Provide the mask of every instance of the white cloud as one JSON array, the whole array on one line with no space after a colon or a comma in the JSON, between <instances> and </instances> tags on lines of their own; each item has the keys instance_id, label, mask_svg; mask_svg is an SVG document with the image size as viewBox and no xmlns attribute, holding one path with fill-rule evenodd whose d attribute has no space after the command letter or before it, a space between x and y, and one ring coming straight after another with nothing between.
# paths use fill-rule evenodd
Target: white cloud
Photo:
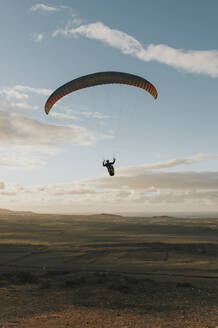
<instances>
[{"instance_id":1,"label":"white cloud","mask_svg":"<svg viewBox=\"0 0 218 328\"><path fill-rule=\"evenodd\" d=\"M28 99L28 95L20 92L18 91L14 88L3 88L1 89L0 90L0 95L5 97L10 100L13 99L20 100L18 101L23 100L24 100Z\"/></svg>"},{"instance_id":2,"label":"white cloud","mask_svg":"<svg viewBox=\"0 0 218 328\"><path fill-rule=\"evenodd\" d=\"M100 22L96 22L96 23L84 25L74 28L70 28L67 26L63 29L56 30L53 34L54 37L60 34L69 37L83 36L92 39L99 40L112 47L119 49L122 53L132 55L144 61L148 62L154 60L185 71L188 72L208 75L212 77L218 77L218 50L192 50L176 49L164 44L155 45L151 44L145 47L137 40L133 37L119 30L112 29Z\"/></svg>"},{"instance_id":3,"label":"white cloud","mask_svg":"<svg viewBox=\"0 0 218 328\"><path fill-rule=\"evenodd\" d=\"M24 91L33 93L44 96L49 96L51 94L52 90L50 89L41 88L37 88L26 86L18 85L14 87L9 90L20 91Z\"/></svg>"},{"instance_id":4,"label":"white cloud","mask_svg":"<svg viewBox=\"0 0 218 328\"><path fill-rule=\"evenodd\" d=\"M31 11L37 11L42 12L51 13L59 11L59 10L57 7L53 7L45 5L41 3L39 3L37 4L32 7L31 6Z\"/></svg>"},{"instance_id":5,"label":"white cloud","mask_svg":"<svg viewBox=\"0 0 218 328\"><path fill-rule=\"evenodd\" d=\"M56 146L65 143L75 143L83 145L90 145L95 142L95 137L92 132L87 129L83 127L73 125L69 126L62 126L47 124L42 123L36 120L28 118L22 115L13 113L9 113L4 111L0 111L0 146L12 146L25 145L42 149L45 146Z\"/></svg>"},{"instance_id":6,"label":"white cloud","mask_svg":"<svg viewBox=\"0 0 218 328\"><path fill-rule=\"evenodd\" d=\"M39 34L34 37L34 42L38 43L42 41L44 38L44 34L42 33Z\"/></svg>"},{"instance_id":7,"label":"white cloud","mask_svg":"<svg viewBox=\"0 0 218 328\"><path fill-rule=\"evenodd\" d=\"M99 112L92 112L82 111L81 110L80 115L90 118L93 118L101 120L106 118L110 118L109 117L108 115L105 115Z\"/></svg>"},{"instance_id":8,"label":"white cloud","mask_svg":"<svg viewBox=\"0 0 218 328\"><path fill-rule=\"evenodd\" d=\"M92 131L85 127L74 124L72 124L72 120L82 120L76 116L69 109L59 113L55 112L51 113L51 118L62 119L68 120L67 125L43 123L37 120L17 113L21 110L37 109L37 106L31 106L29 103L31 99L31 94L35 94L43 97L51 94L51 89L35 88L22 85L17 85L13 87L0 88L0 150L1 156L0 163L0 167L11 168L37 168L41 167L45 164L45 160L40 158L43 156L50 156L56 154L63 148L62 145L77 144L89 146L94 144L97 137ZM43 108L39 109L43 112ZM8 150L10 146L10 153Z\"/></svg>"},{"instance_id":9,"label":"white cloud","mask_svg":"<svg viewBox=\"0 0 218 328\"><path fill-rule=\"evenodd\" d=\"M187 165L207 160L212 159L218 159L218 155L208 155L199 154L183 159L177 159L169 160L164 162L148 164L143 165L139 166L131 166L119 169L119 175L137 175L142 174L147 170L157 170L166 168L170 168L181 165Z\"/></svg>"},{"instance_id":10,"label":"white cloud","mask_svg":"<svg viewBox=\"0 0 218 328\"><path fill-rule=\"evenodd\" d=\"M42 166L46 163L29 152L25 152L20 149L15 147L11 147L10 152L9 152L4 149L0 149L0 167L10 168L15 169L19 168L32 169L43 167Z\"/></svg>"},{"instance_id":11,"label":"white cloud","mask_svg":"<svg viewBox=\"0 0 218 328\"><path fill-rule=\"evenodd\" d=\"M160 190L195 190L202 189L213 190L218 189L218 172L154 172L150 171L136 175L119 176L118 171L115 179L108 179L108 177L102 177L95 181L98 188L105 189L116 188L114 189L123 188L127 186L129 189L138 190L146 190L151 187Z\"/></svg>"},{"instance_id":12,"label":"white cloud","mask_svg":"<svg viewBox=\"0 0 218 328\"><path fill-rule=\"evenodd\" d=\"M28 99L29 97L29 93L34 93L43 96L49 96L53 90L40 88L35 88L27 86L17 85L18 86L10 87L6 87L0 88L0 96L5 98L11 101L12 100L14 99L19 101L23 101Z\"/></svg>"},{"instance_id":13,"label":"white cloud","mask_svg":"<svg viewBox=\"0 0 218 328\"><path fill-rule=\"evenodd\" d=\"M88 211L94 213L102 211L121 211L125 212L132 211L138 211L179 210L218 210L218 172L203 172L199 173L193 172L175 172L177 173L161 172L157 173L149 172L149 174L145 174L138 177L102 177L70 183L43 185L24 186L18 185L9 185L4 188L2 195L16 195L16 201L19 201L20 209L28 209L44 211L61 212L74 211L83 212ZM43 204L38 206L43 198ZM87 207L84 210L84 201Z\"/></svg>"},{"instance_id":14,"label":"white cloud","mask_svg":"<svg viewBox=\"0 0 218 328\"><path fill-rule=\"evenodd\" d=\"M30 95L35 94L41 96L46 96L50 95L52 91L48 89L39 88L35 88L27 86L19 85L17 85L13 87L4 87L0 88L0 104L1 108L0 109L21 110L28 110L37 109L38 107L39 106L29 104L29 99L31 99Z\"/></svg>"},{"instance_id":15,"label":"white cloud","mask_svg":"<svg viewBox=\"0 0 218 328\"><path fill-rule=\"evenodd\" d=\"M32 108L29 104L20 102L16 102L18 103L12 103L9 105L13 108L16 108L28 110Z\"/></svg>"},{"instance_id":16,"label":"white cloud","mask_svg":"<svg viewBox=\"0 0 218 328\"><path fill-rule=\"evenodd\" d=\"M49 115L52 117L59 119L64 119L74 121L75 121L80 119L76 116L66 112L61 113L59 112L51 112Z\"/></svg>"},{"instance_id":17,"label":"white cloud","mask_svg":"<svg viewBox=\"0 0 218 328\"><path fill-rule=\"evenodd\" d=\"M45 165L45 159L41 159L42 155L47 157L56 154L61 150L61 145L66 144L79 144L85 146L89 146L95 143L96 137L91 131L84 127L73 125L68 126L45 124L34 119L29 118L23 115L0 110L0 167L10 168L15 169L24 168L28 169L39 168Z\"/></svg>"},{"instance_id":18,"label":"white cloud","mask_svg":"<svg viewBox=\"0 0 218 328\"><path fill-rule=\"evenodd\" d=\"M67 15L69 18L69 20L67 24L68 27L76 26L80 25L84 23L84 20L78 17L78 16L72 8L71 6L60 5L56 6L48 6L44 4L40 3L41 4L37 4L32 7L31 6L31 11L37 12L43 14L57 13L58 12L61 14L67 14ZM39 34L34 40L36 42L40 42L44 36L43 34Z\"/></svg>"},{"instance_id":19,"label":"white cloud","mask_svg":"<svg viewBox=\"0 0 218 328\"><path fill-rule=\"evenodd\" d=\"M74 14L70 23L72 26L78 26L84 23L83 19L77 17L76 18Z\"/></svg>"},{"instance_id":20,"label":"white cloud","mask_svg":"<svg viewBox=\"0 0 218 328\"><path fill-rule=\"evenodd\" d=\"M19 85L17 85L13 87L1 87L0 90L0 110L8 110L8 109L12 111L29 110L34 110L39 108L39 107L35 105L31 105L30 102L32 94L35 94L41 96L46 96L46 97L51 94L51 90L47 89L38 88L34 88L27 86Z\"/></svg>"},{"instance_id":21,"label":"white cloud","mask_svg":"<svg viewBox=\"0 0 218 328\"><path fill-rule=\"evenodd\" d=\"M21 109L28 110L36 108L34 107L33 107L27 103L25 102L0 102L1 109L8 109L12 110Z\"/></svg>"},{"instance_id":22,"label":"white cloud","mask_svg":"<svg viewBox=\"0 0 218 328\"><path fill-rule=\"evenodd\" d=\"M19 206L27 206L20 209L27 208L32 204L32 209L38 204L39 200L43 198L43 207L40 206L41 211L63 212L72 211L84 212L84 202L86 205L86 210L95 213L101 211L121 211L125 212L132 211L138 211L179 210L218 210L218 172L195 172L191 171L187 172L155 172L151 171L133 175L120 176L117 169L116 175L112 178L107 175L102 177L77 181L70 183L25 186L19 185L11 185L4 188L4 195L9 194L16 195L16 199L20 201ZM192 164L199 156L199 160L206 160L210 156L197 155L183 160L187 164ZM27 201L28 195L29 206Z\"/></svg>"},{"instance_id":23,"label":"white cloud","mask_svg":"<svg viewBox=\"0 0 218 328\"><path fill-rule=\"evenodd\" d=\"M5 187L5 186L4 182L1 182L0 180L0 189L4 189Z\"/></svg>"}]
</instances>

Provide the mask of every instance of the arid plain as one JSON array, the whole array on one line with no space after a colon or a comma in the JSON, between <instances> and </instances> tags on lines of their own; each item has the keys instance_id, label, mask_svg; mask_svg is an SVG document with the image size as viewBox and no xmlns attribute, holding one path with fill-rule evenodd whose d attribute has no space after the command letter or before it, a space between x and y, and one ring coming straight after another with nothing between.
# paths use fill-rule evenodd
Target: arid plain
<instances>
[{"instance_id":1,"label":"arid plain","mask_svg":"<svg viewBox=\"0 0 218 328\"><path fill-rule=\"evenodd\" d=\"M16 212L0 209L0 327L141 327L179 327L214 328L218 326L218 218L184 218L163 216L143 217L126 217L108 214L94 215L63 215L37 214L30 212Z\"/></svg>"}]
</instances>

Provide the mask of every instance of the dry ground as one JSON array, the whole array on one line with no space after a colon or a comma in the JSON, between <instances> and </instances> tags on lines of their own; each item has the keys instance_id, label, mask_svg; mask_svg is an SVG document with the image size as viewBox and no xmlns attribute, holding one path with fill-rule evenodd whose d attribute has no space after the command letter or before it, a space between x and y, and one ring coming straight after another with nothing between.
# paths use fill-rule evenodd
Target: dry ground
<instances>
[{"instance_id":1,"label":"dry ground","mask_svg":"<svg viewBox=\"0 0 218 328\"><path fill-rule=\"evenodd\" d=\"M0 210L0 328L14 327L23 328L87 327L94 328L118 327L173 328L214 328L218 327L218 219L200 218L188 219L164 217L138 218L107 215L85 216L40 215L32 213L17 213Z\"/></svg>"},{"instance_id":2,"label":"dry ground","mask_svg":"<svg viewBox=\"0 0 218 328\"><path fill-rule=\"evenodd\" d=\"M116 328L127 327L135 328L139 327L158 328L170 327L175 328L193 327L198 328L213 328L218 327L218 290L217 281L212 279L182 278L156 277L155 279L129 275L97 272L93 273L89 272L76 273L66 272L48 272L39 275L29 272L11 273L11 275L2 275L2 286L0 290L0 327L36 328L41 327L49 328L76 327L105 328L112 327Z\"/></svg>"}]
</instances>

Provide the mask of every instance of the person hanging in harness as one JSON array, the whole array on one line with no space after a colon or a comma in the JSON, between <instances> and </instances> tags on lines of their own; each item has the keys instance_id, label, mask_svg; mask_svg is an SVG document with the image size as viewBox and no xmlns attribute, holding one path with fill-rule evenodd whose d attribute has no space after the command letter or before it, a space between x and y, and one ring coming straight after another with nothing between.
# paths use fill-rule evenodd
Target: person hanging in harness
<instances>
[{"instance_id":1,"label":"person hanging in harness","mask_svg":"<svg viewBox=\"0 0 218 328\"><path fill-rule=\"evenodd\" d=\"M115 174L113 165L115 162L115 158L113 158L113 162L111 162L108 160L105 161L104 159L103 163L103 167L107 167L109 175L111 176L115 176L113 175Z\"/></svg>"}]
</instances>

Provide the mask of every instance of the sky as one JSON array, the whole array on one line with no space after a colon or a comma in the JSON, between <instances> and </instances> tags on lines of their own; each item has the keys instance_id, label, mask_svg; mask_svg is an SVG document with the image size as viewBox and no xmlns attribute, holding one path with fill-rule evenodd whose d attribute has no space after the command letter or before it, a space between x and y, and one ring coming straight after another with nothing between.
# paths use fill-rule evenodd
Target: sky
<instances>
[{"instance_id":1,"label":"sky","mask_svg":"<svg viewBox=\"0 0 218 328\"><path fill-rule=\"evenodd\" d=\"M51 213L121 213L187 211L214 212L218 211L218 56L218 2L214 0L205 1L175 0L140 0L136 2L128 0L107 1L103 0L47 0L40 2L33 0L1 0L0 5L0 36L1 42L0 61L1 65L0 90L0 208ZM47 116L44 111L44 104L51 93L63 84L78 77L100 71L118 71L139 75L154 84L158 92L157 101L142 89L125 85L106 85L80 90L59 100ZM110 177L102 164L102 160L116 158L114 177Z\"/></svg>"}]
</instances>

